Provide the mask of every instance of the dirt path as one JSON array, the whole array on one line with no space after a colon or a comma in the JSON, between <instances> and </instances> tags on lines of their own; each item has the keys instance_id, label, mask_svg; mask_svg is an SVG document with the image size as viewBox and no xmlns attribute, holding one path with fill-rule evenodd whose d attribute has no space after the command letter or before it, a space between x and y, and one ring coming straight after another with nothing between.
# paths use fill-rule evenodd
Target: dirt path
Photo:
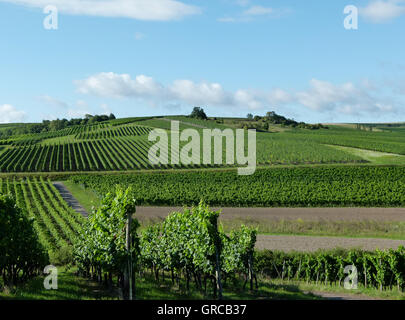
<instances>
[{"instance_id":1,"label":"dirt path","mask_svg":"<svg viewBox=\"0 0 405 320\"><path fill-rule=\"evenodd\" d=\"M375 221L405 221L405 208L222 208L221 219L251 219L256 221L265 220L295 220L300 219L306 221L318 221L322 220L331 221L362 221L366 220ZM137 217L141 219L147 218L154 219L164 219L170 212L182 210L182 207L137 207ZM218 210L218 208L213 208L213 210Z\"/></svg>"},{"instance_id":2,"label":"dirt path","mask_svg":"<svg viewBox=\"0 0 405 320\"><path fill-rule=\"evenodd\" d=\"M244 220L248 219L257 221L264 220L295 220L299 219L313 221L321 220L336 221L340 221L344 220L349 221L371 220L380 221L405 221L405 208L222 208L222 212L221 219L239 219ZM328 237L292 236L281 236L259 235L256 247L259 249L264 249L288 251L315 251L319 249L332 249L337 247L346 248L360 248L368 250L396 248L401 245L405 246L405 240L376 239L372 238L350 238ZM137 211L136 215L139 220L162 220L171 212L184 210L180 207L137 207ZM72 208L86 217L89 216L87 212L65 186L60 182L53 183L58 190L63 198ZM215 211L219 208L213 208Z\"/></svg>"},{"instance_id":3,"label":"dirt path","mask_svg":"<svg viewBox=\"0 0 405 320\"><path fill-rule=\"evenodd\" d=\"M328 292L313 291L309 292L317 296L330 300L382 300L384 299L373 297L372 297L360 294L352 294L338 293Z\"/></svg>"},{"instance_id":4,"label":"dirt path","mask_svg":"<svg viewBox=\"0 0 405 320\"><path fill-rule=\"evenodd\" d=\"M292 251L301 251L312 252L321 249L333 249L338 247L347 249L356 248L372 251L378 248L381 249L387 249L392 248L397 249L400 245L405 246L405 240L395 240L371 238L351 238L329 237L294 236L282 236L258 235L256 246L257 249L261 249L278 250L287 252Z\"/></svg>"},{"instance_id":5,"label":"dirt path","mask_svg":"<svg viewBox=\"0 0 405 320\"><path fill-rule=\"evenodd\" d=\"M87 217L88 213L77 200L64 185L62 182L53 182L53 184L57 190L58 190L62 197L68 204L71 207L77 212L81 214L85 217Z\"/></svg>"}]
</instances>

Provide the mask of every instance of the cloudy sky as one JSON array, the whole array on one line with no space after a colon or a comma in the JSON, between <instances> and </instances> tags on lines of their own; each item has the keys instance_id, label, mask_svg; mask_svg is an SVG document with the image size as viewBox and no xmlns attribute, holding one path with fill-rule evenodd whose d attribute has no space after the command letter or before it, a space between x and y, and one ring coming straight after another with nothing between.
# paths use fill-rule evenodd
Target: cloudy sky
<instances>
[{"instance_id":1,"label":"cloudy sky","mask_svg":"<svg viewBox=\"0 0 405 320\"><path fill-rule=\"evenodd\" d=\"M261 114L272 110L292 118L308 122L350 122L405 121L405 0L304 0L38 0L0 0L0 122L32 122L47 119L79 117L87 113L100 114L114 112L118 117L189 113L193 106L203 106L209 116L244 116L248 113ZM355 4L359 11L358 30L344 29L344 7ZM54 5L58 10L58 28L51 30L44 29L44 20L49 15L43 11L47 5Z\"/></svg>"}]
</instances>

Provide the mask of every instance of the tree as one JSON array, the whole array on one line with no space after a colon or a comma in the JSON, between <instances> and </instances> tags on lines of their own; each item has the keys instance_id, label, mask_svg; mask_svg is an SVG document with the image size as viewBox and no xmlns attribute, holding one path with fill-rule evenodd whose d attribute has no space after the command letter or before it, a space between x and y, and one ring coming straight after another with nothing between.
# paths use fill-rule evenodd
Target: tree
<instances>
[{"instance_id":1,"label":"tree","mask_svg":"<svg viewBox=\"0 0 405 320\"><path fill-rule=\"evenodd\" d=\"M115 115L111 113L110 112L109 118L108 116L109 120L113 120L116 119Z\"/></svg>"},{"instance_id":2,"label":"tree","mask_svg":"<svg viewBox=\"0 0 405 320\"><path fill-rule=\"evenodd\" d=\"M251 121L252 119L253 121L253 115L250 113L247 114L247 119Z\"/></svg>"},{"instance_id":3,"label":"tree","mask_svg":"<svg viewBox=\"0 0 405 320\"><path fill-rule=\"evenodd\" d=\"M194 107L192 113L190 115L191 118L194 118L203 120L207 120L207 115L205 113L203 108L198 107Z\"/></svg>"}]
</instances>

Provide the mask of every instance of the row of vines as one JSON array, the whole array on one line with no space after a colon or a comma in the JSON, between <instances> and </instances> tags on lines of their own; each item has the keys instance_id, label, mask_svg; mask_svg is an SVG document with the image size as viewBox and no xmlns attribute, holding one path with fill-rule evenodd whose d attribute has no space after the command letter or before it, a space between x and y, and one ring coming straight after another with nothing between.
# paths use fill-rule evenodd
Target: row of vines
<instances>
[{"instance_id":1,"label":"row of vines","mask_svg":"<svg viewBox=\"0 0 405 320\"><path fill-rule=\"evenodd\" d=\"M158 160L155 161L156 165L150 162L148 153L152 143L145 139L133 140L130 138L122 137L115 139L107 139L93 140L71 143L66 143L43 145L37 145L7 148L0 156L0 172L61 172L84 171L108 171L131 170L158 169L179 168L210 167L209 165L181 164L160 164ZM160 151L169 158L170 152ZM156 155L152 154L151 158L156 159Z\"/></svg>"},{"instance_id":2,"label":"row of vines","mask_svg":"<svg viewBox=\"0 0 405 320\"><path fill-rule=\"evenodd\" d=\"M132 283L132 289L135 293L135 272L131 273L129 269L140 273L149 272L155 275L156 280L159 281L159 274L171 273L173 283L180 283L180 278L184 278L188 290L192 279L200 290L207 291L207 283L213 290L213 296L222 297L222 279L240 272L250 279L253 287L253 256L256 239L256 230L243 227L240 231L234 231L229 236L218 230L218 222L219 212L212 212L206 205L202 204L189 210L185 209L183 213L177 212L171 213L163 223L146 229L138 237L137 230L139 223L135 220L128 222L135 210L134 200L130 195L130 190L123 191L119 189L116 194L109 193L103 200L101 207L94 214L90 215L88 220L84 226L82 236L76 244L74 252L76 261L82 274L105 282L112 286L113 277L118 279L118 286L128 293L129 288L128 283ZM128 245L128 233L124 230L130 230L131 236L130 245Z\"/></svg>"},{"instance_id":3,"label":"row of vines","mask_svg":"<svg viewBox=\"0 0 405 320\"><path fill-rule=\"evenodd\" d=\"M76 134L75 138L82 140L95 139L116 138L126 136L137 136L144 135L148 134L151 130L151 128L139 126L119 126L121 127L116 127L93 131Z\"/></svg>"},{"instance_id":4,"label":"row of vines","mask_svg":"<svg viewBox=\"0 0 405 320\"><path fill-rule=\"evenodd\" d=\"M310 283L330 285L331 284L342 286L346 277L350 276L351 280L363 285L366 288L374 288L380 290L397 288L398 291L403 291L405 287L405 247L400 247L396 250L392 249L386 250L377 250L374 252L367 252L360 250L352 250L348 251L338 250L328 252L304 253L290 253L266 251L257 252L255 256L255 264L256 272L264 276L286 280L298 280ZM352 266L349 271L345 272L346 266Z\"/></svg>"},{"instance_id":5,"label":"row of vines","mask_svg":"<svg viewBox=\"0 0 405 320\"><path fill-rule=\"evenodd\" d=\"M400 207L405 206L405 167L348 167L337 166L333 167L295 168L282 168L258 169L252 176L238 176L234 170L224 171L175 172L125 175L80 175L70 178L73 182L96 191L100 195L105 194L110 190L110 186L119 184L125 187L134 186L133 195L141 205L195 205L200 198L210 205L223 206L236 206L249 207L253 206L276 207L321 207L325 206Z\"/></svg>"},{"instance_id":6,"label":"row of vines","mask_svg":"<svg viewBox=\"0 0 405 320\"><path fill-rule=\"evenodd\" d=\"M49 251L54 252L60 249L68 247L72 245L81 231L81 227L84 220L82 216L71 208L63 199L57 189L53 186L52 182L42 178L25 179L21 180L11 179L0 179L0 193L11 195L15 200L18 207L26 211L33 220L34 228L42 245Z\"/></svg>"}]
</instances>

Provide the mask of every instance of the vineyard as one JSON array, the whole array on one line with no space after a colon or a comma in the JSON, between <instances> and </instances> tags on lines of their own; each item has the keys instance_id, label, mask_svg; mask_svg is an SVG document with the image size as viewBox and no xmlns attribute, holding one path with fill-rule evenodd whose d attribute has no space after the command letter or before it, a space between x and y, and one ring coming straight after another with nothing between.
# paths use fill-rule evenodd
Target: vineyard
<instances>
[{"instance_id":1,"label":"vineyard","mask_svg":"<svg viewBox=\"0 0 405 320\"><path fill-rule=\"evenodd\" d=\"M62 248L72 245L81 229L84 218L67 205L51 182L40 178L16 180L16 179L0 179L0 193L12 195L18 206L26 211L30 217L34 218L34 228L42 245L49 251L56 251Z\"/></svg>"},{"instance_id":2,"label":"vineyard","mask_svg":"<svg viewBox=\"0 0 405 320\"><path fill-rule=\"evenodd\" d=\"M112 279L116 278L119 286L125 290L131 290L125 282L135 284L134 279L129 271L127 261L129 261L133 269L141 275L147 273L152 274L156 282L164 280L167 275L172 281L173 286L180 287L180 279L183 278L186 290L190 290L190 284L194 281L194 287L207 295L207 287L212 289L212 297L221 297L223 284L242 279L244 289L249 282L251 290L258 287L258 276L274 279L304 281L308 283L342 285L349 272L352 282L354 278L366 288L374 288L381 291L394 288L402 293L405 283L405 247L394 250L367 252L359 250L350 250L318 251L314 253L288 253L268 251L255 251L255 247L257 230L248 228L242 225L240 229L226 234L218 227L219 212L212 211L202 203L195 207L178 212L173 212L160 223L146 229L140 234L136 233L140 223L136 219L130 223L131 241L130 251L125 245L125 229L128 213L135 211L134 200L129 189L125 191L118 189L116 194L109 193L104 199L101 208L90 217L84 228L84 233L75 247L75 256L80 268L80 272L86 276L103 281L112 287ZM132 286L133 294L137 291ZM348 272L347 265L351 268Z\"/></svg>"},{"instance_id":3,"label":"vineyard","mask_svg":"<svg viewBox=\"0 0 405 320\"><path fill-rule=\"evenodd\" d=\"M205 297L221 297L223 288L230 289L229 284L240 283L254 291L261 279L268 278L319 284L341 284L345 277L344 266L356 265L359 281L363 287L381 290L404 289L404 249L368 252L357 250L346 251L340 250L309 253L287 253L255 250L257 230L236 223L225 232L218 224L220 213L211 211L208 206L247 207L405 207L405 168L398 158L395 166L376 166L358 154L333 146L345 146L401 154L405 154L404 130L380 130L375 132L336 127L320 130L281 128L279 132L257 132L257 164L261 165L252 176L238 176L234 167L225 163L226 150L222 149L223 163L215 165L199 165L201 159L193 158L190 164L171 165L170 138L169 149L160 151L155 157L167 157L169 164L152 165L147 156L154 142L148 141L148 135L155 128L171 129L170 119L180 120L180 129L194 128L201 134L204 128L236 129L231 122L192 119L178 116L170 117L116 119L94 124L72 126L59 130L30 134L8 135L13 126L4 126L0 146L0 184L0 194L9 194L16 200L18 215L27 215L21 220L36 233L28 237L39 255L31 254L34 260L21 281L36 276L47 259L75 266L81 275L105 284L107 288L117 287L129 293L129 282L136 294L134 277L148 278L158 284L166 278L170 279L173 287L185 286L187 293L192 286ZM72 209L51 182L57 176L69 179L71 186L93 190L103 201L87 219ZM139 227L135 205L158 206L195 206L182 212L173 212L167 217ZM126 232L129 216L133 217L130 230L132 240L128 242ZM10 207L11 200L1 195L2 204ZM9 272L8 278L18 277L20 272ZM110 193L118 185L117 193ZM188 142L181 141L181 148ZM59 171L68 173L58 176Z\"/></svg>"},{"instance_id":4,"label":"vineyard","mask_svg":"<svg viewBox=\"0 0 405 320\"><path fill-rule=\"evenodd\" d=\"M219 171L175 172L108 176L96 175L82 175L71 177L71 181L86 188L94 190L101 195L108 193L112 185L132 186L134 196L137 200L139 205L159 205L180 206L197 204L202 198L208 205L248 207L252 206L275 207L327 207L338 206L389 207L403 207L405 203L405 167L356 167L328 166L330 167L298 168L282 168L258 169L253 176L239 176L233 171Z\"/></svg>"},{"instance_id":5,"label":"vineyard","mask_svg":"<svg viewBox=\"0 0 405 320\"><path fill-rule=\"evenodd\" d=\"M0 155L0 172L53 172L141 170L176 168L200 168L226 165L224 142L223 147L223 160L221 165L201 165L204 152L200 152L200 158L195 158L191 166L187 164L173 165L168 164L153 165L149 162L148 152L153 143L148 140L148 136L153 128L171 129L171 120L180 120L180 130L192 128L198 131L201 137L203 128L217 129L233 128L215 121L207 121L192 119L185 117L174 117L164 118L157 118L138 118L118 119L97 124L74 126L60 130L34 134L27 134L6 136L0 140L2 151ZM391 132L368 132L336 127L325 130L316 131L295 129L276 133L266 132L257 132L257 165L335 164L354 164L367 163L367 160L351 152L332 147L333 145L353 147L400 154L405 154L405 146L403 132L399 130ZM167 152L170 164L171 155L170 148ZM245 141L245 152L247 152L247 141ZM187 142L181 142L180 147L184 146Z\"/></svg>"},{"instance_id":6,"label":"vineyard","mask_svg":"<svg viewBox=\"0 0 405 320\"><path fill-rule=\"evenodd\" d=\"M357 250L346 251L338 250L327 252L305 253L293 253L287 254L282 252L262 251L256 253L255 260L255 264L256 272L273 279L278 278L284 280L295 280L318 284L332 284L342 286L344 280L350 272L344 273L346 266L356 266L355 272L351 271L351 280L356 276L359 284L363 285L366 288L374 288L381 291L395 288L399 291L404 290L405 284L405 247L400 247L396 250L377 250L373 252L368 252Z\"/></svg>"},{"instance_id":7,"label":"vineyard","mask_svg":"<svg viewBox=\"0 0 405 320\"><path fill-rule=\"evenodd\" d=\"M405 248L401 247L395 250L367 252L358 250L343 251L339 250L310 253L288 253L268 251L255 251L257 230L242 225L240 229L225 233L218 225L219 212L211 211L208 206L202 203L195 207L179 212L173 212L160 223L148 227L138 232L139 223L135 218L130 225L132 237L130 256L125 244L125 228L127 219L136 211L133 191L129 189L125 192L118 188L116 193L109 193L103 198L101 206L86 219L69 207L49 180L38 178L28 179L0 179L0 193L9 194L15 198L18 207L25 209L33 219L33 227L42 246L51 253L73 247L73 258L82 275L98 281L110 288L115 280L118 287L128 291L127 283L136 275L142 277L146 274L152 275L157 284L166 277L171 278L173 287L179 287L183 282L186 290L190 290L191 285L205 296L221 297L223 286L229 289L229 284L235 281L242 283L244 289L248 283L251 290L255 289L262 278L303 281L307 283L343 285L343 281L346 277L345 266L356 265L356 275L360 284L366 288L403 291L405 282ZM127 272L127 261L131 261L133 272L129 279ZM106 180L104 185L106 189L117 181ZM386 171L379 174L394 177ZM84 177L74 178L83 183ZM358 176L363 178L368 174L364 172ZM133 293L135 294L135 282L133 282Z\"/></svg>"}]
</instances>

